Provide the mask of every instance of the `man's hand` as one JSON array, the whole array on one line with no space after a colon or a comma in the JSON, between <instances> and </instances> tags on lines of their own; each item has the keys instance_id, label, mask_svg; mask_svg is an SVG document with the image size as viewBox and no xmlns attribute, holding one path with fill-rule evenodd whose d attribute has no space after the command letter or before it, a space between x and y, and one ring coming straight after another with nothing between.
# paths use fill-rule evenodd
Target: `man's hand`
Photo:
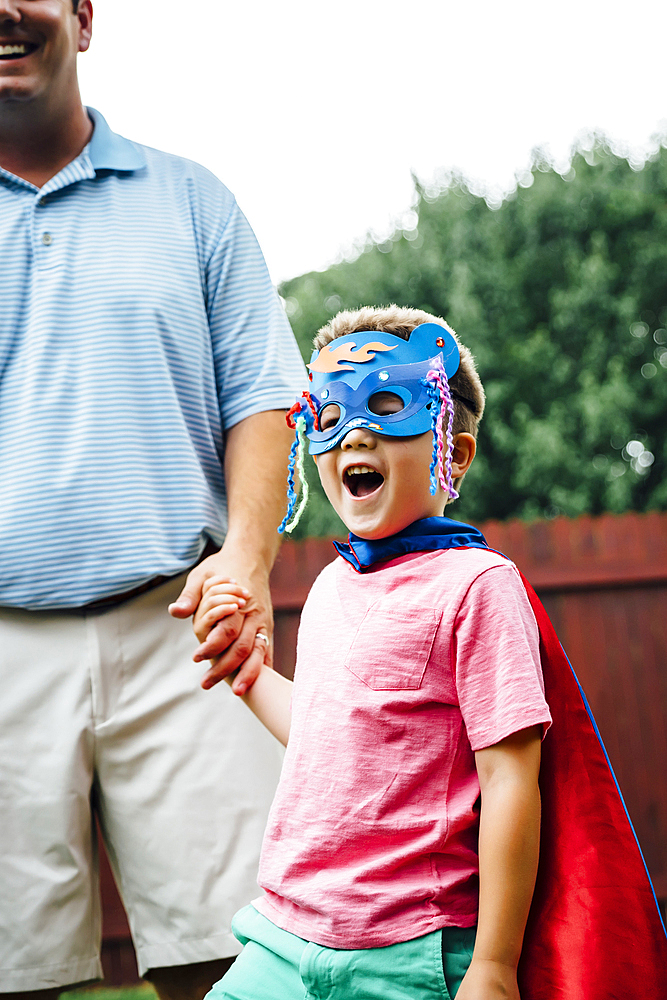
<instances>
[{"instance_id":1,"label":"man's hand","mask_svg":"<svg viewBox=\"0 0 667 1000\"><path fill-rule=\"evenodd\" d=\"M273 633L273 620L269 584L269 575L279 547L280 537L276 531L285 511L285 485L288 460L293 434L286 425L284 411L264 411L246 418L228 430L225 445L225 478L228 502L228 530L222 550L204 560L190 572L181 595L168 610L176 617L185 618L195 614L210 578L232 579L251 593L244 607L216 624L195 654L195 660L211 659L211 667L202 680L202 687L210 688L240 667L241 671L231 687L235 693L242 694L255 680L263 662L271 664L271 647L256 636L263 633L270 641Z\"/></svg>"},{"instance_id":2,"label":"man's hand","mask_svg":"<svg viewBox=\"0 0 667 1000\"><path fill-rule=\"evenodd\" d=\"M271 665L272 647L256 635L265 635L270 642L273 626L268 574L259 570L250 574L226 553L224 548L220 551L204 560L190 572L180 596L168 609L174 617L185 618L195 614L194 629L201 643L192 658L197 662L211 659L211 666L202 679L202 688L210 688L241 667L232 685L233 693L241 695L255 682L263 663Z\"/></svg>"},{"instance_id":3,"label":"man's hand","mask_svg":"<svg viewBox=\"0 0 667 1000\"><path fill-rule=\"evenodd\" d=\"M473 959L461 983L457 996L457 1000L520 1000L517 979L516 968L491 961Z\"/></svg>"}]
</instances>

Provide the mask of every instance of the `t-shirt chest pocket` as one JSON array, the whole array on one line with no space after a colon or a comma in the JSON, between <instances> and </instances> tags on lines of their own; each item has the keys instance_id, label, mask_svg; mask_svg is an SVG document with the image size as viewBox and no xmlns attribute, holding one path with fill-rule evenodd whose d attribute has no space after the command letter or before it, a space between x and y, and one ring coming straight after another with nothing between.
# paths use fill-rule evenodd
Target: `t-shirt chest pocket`
<instances>
[{"instance_id":1,"label":"t-shirt chest pocket","mask_svg":"<svg viewBox=\"0 0 667 1000\"><path fill-rule=\"evenodd\" d=\"M367 686L373 690L404 690L417 689L421 686L434 642L441 615L439 611L421 606L389 606L384 602L373 605L366 613L359 626L345 661L345 666Z\"/></svg>"}]
</instances>

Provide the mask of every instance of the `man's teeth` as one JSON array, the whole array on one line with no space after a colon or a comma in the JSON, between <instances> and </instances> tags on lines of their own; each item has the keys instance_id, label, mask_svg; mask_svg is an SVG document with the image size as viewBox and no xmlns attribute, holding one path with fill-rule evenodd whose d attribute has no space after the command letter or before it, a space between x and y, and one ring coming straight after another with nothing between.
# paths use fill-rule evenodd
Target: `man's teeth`
<instances>
[{"instance_id":1,"label":"man's teeth","mask_svg":"<svg viewBox=\"0 0 667 1000\"><path fill-rule=\"evenodd\" d=\"M12 45L0 45L0 56L17 55L23 55L27 54L27 48L25 44L16 44Z\"/></svg>"},{"instance_id":2,"label":"man's teeth","mask_svg":"<svg viewBox=\"0 0 667 1000\"><path fill-rule=\"evenodd\" d=\"M351 475L360 474L364 474L376 472L376 470L370 467L366 466L355 466L347 469L347 473Z\"/></svg>"}]
</instances>

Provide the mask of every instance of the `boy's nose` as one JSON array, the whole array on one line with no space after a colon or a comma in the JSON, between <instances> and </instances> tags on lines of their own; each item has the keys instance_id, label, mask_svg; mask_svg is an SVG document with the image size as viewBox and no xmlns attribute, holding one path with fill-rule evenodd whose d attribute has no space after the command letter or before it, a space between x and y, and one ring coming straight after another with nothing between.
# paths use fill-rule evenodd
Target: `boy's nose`
<instances>
[{"instance_id":1,"label":"boy's nose","mask_svg":"<svg viewBox=\"0 0 667 1000\"><path fill-rule=\"evenodd\" d=\"M342 450L350 450L356 448L374 449L376 445L376 439L374 434L366 428L360 427L356 427L349 431L342 440L340 446Z\"/></svg>"}]
</instances>

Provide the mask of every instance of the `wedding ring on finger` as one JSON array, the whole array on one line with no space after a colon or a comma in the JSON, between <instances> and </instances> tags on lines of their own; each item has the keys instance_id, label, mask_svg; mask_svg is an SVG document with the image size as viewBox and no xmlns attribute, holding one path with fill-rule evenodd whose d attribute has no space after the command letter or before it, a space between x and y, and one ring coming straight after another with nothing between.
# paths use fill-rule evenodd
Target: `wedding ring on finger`
<instances>
[{"instance_id":1,"label":"wedding ring on finger","mask_svg":"<svg viewBox=\"0 0 667 1000\"><path fill-rule=\"evenodd\" d=\"M268 647L270 643L269 636L262 632L257 632L255 638L261 640Z\"/></svg>"}]
</instances>

